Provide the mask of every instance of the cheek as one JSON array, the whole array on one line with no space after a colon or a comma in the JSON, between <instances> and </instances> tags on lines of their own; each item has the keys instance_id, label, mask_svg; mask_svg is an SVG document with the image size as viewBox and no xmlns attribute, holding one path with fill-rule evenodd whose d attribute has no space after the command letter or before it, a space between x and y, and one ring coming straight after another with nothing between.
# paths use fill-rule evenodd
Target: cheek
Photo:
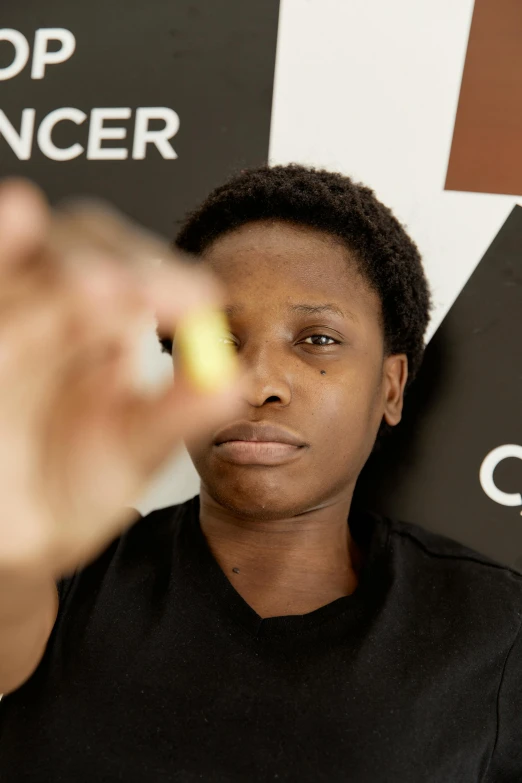
<instances>
[{"instance_id":1,"label":"cheek","mask_svg":"<svg viewBox=\"0 0 522 783\"><path fill-rule=\"evenodd\" d=\"M378 406L379 394L377 381L373 378L371 383L362 373L354 373L327 383L327 376L323 380L324 385L322 389L316 389L311 410L311 418L313 430L322 435L323 442L331 447L333 442L346 456L359 446L364 448L367 436L372 429L376 420L382 418L382 410L379 414Z\"/></svg>"}]
</instances>

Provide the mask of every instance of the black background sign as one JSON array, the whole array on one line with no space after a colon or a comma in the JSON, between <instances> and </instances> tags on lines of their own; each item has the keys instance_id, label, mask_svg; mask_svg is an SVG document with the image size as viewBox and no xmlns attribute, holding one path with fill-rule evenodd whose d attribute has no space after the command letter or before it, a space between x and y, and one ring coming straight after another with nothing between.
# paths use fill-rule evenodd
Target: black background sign
<instances>
[{"instance_id":1,"label":"black background sign","mask_svg":"<svg viewBox=\"0 0 522 783\"><path fill-rule=\"evenodd\" d=\"M6 138L0 138L0 175L26 175L39 183L53 201L75 193L103 196L149 227L170 238L176 230L175 222L238 168L267 161L279 6L278 0L214 0L205 3L186 0L151 0L141 3L124 0L90 0L86 2L26 0L19 2L2 2L1 29L12 29L25 36L31 51L26 65L17 75L0 81L0 109L19 135L23 109L35 109L35 126L28 160L19 160ZM163 107L179 120L179 129L168 142L178 157L165 157L155 143L146 144L144 159L132 158L138 109ZM76 42L75 52L65 61L45 65L43 78L32 78L36 30L63 29L72 33ZM88 159L89 134L96 133L92 111L96 109L128 109L129 119L104 119L103 128L122 128L126 138L100 140L97 147L126 149L126 160ZM84 150L75 158L59 161L50 159L38 145L38 131L43 120L54 110L71 108L87 115L81 124L67 119L56 123L49 134L53 145L63 149L79 143ZM0 40L0 68L6 69L14 60L15 48L10 41ZM147 130L165 129L165 119L148 119ZM50 52L63 49L61 40L50 40L43 48Z\"/></svg>"},{"instance_id":2,"label":"black background sign","mask_svg":"<svg viewBox=\"0 0 522 783\"><path fill-rule=\"evenodd\" d=\"M522 450L522 207L516 206L427 347L424 364L406 399L403 420L396 430L370 458L360 477L356 492L357 502L400 519L413 522L450 537L507 564L522 566L522 504L507 506L494 500L484 491L480 478L480 467L489 453L506 445ZM507 495L522 494L522 459L514 455L500 461L492 476L495 487Z\"/></svg>"}]
</instances>

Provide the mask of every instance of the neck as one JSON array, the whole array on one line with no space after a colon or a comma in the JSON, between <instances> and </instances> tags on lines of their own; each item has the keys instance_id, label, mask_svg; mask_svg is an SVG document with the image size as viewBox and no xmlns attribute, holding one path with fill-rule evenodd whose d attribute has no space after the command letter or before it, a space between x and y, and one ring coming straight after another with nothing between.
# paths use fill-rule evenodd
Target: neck
<instances>
[{"instance_id":1,"label":"neck","mask_svg":"<svg viewBox=\"0 0 522 783\"><path fill-rule=\"evenodd\" d=\"M349 595L356 589L363 555L351 535L347 521L351 500L345 498L295 516L275 519L244 517L219 505L208 493L202 484L200 495L200 524L214 557L237 591L259 616L266 617L308 613L343 596Z\"/></svg>"}]
</instances>

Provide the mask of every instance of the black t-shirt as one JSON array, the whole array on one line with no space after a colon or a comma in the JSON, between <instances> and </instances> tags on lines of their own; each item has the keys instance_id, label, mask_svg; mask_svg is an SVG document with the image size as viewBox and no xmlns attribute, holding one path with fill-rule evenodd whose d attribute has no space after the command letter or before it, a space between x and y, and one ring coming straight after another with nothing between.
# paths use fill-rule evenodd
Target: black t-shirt
<instances>
[{"instance_id":1,"label":"black t-shirt","mask_svg":"<svg viewBox=\"0 0 522 783\"><path fill-rule=\"evenodd\" d=\"M353 511L348 520L354 539L369 553L356 591L306 615L261 619L238 594L212 555L199 524L199 496L186 503L155 511L137 521L93 562L59 584L61 597L58 619L40 665L26 684L0 701L0 781L7 783L96 783L237 782L340 783L521 783L522 773L522 575L452 541L412 525Z\"/></svg>"}]
</instances>

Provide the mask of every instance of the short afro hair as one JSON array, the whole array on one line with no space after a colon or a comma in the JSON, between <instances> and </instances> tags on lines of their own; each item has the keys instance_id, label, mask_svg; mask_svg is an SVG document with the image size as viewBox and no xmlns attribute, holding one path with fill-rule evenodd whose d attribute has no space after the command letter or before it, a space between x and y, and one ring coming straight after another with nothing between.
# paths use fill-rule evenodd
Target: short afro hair
<instances>
[{"instance_id":1,"label":"short afro hair","mask_svg":"<svg viewBox=\"0 0 522 783\"><path fill-rule=\"evenodd\" d=\"M265 165L244 170L213 191L199 208L189 214L175 239L174 246L188 253L200 254L221 236L247 223L264 220L278 220L314 228L340 239L354 256L359 271L381 299L386 354L406 353L408 360L408 387L416 376L424 353L424 336L430 317L431 297L418 249L398 220L377 198L372 190L344 175L295 164L272 166ZM163 350L172 353L172 339L159 336Z\"/></svg>"}]
</instances>

